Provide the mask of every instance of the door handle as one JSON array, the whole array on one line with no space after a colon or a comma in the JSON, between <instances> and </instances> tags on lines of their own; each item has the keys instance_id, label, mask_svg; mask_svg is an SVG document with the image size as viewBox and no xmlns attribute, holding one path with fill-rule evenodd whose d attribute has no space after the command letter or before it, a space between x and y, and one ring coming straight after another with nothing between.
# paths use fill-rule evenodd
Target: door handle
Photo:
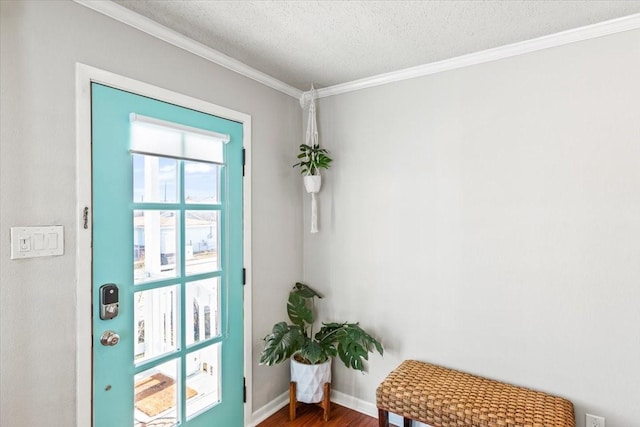
<instances>
[{"instance_id":1,"label":"door handle","mask_svg":"<svg viewBox=\"0 0 640 427\"><path fill-rule=\"evenodd\" d=\"M119 343L120 339L120 336L116 333L112 331L105 331L102 335L100 341L102 345L107 346L114 346Z\"/></svg>"}]
</instances>

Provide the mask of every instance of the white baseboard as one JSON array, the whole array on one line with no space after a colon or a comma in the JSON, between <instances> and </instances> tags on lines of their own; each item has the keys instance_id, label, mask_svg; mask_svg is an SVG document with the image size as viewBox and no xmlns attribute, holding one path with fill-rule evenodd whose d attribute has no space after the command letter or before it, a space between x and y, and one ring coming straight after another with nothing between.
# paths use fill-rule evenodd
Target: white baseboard
<instances>
[{"instance_id":1,"label":"white baseboard","mask_svg":"<svg viewBox=\"0 0 640 427\"><path fill-rule=\"evenodd\" d=\"M272 415L284 406L288 404L289 400L289 392L287 391L278 396L274 399L255 411L252 415L251 420L245 420L245 427L254 427Z\"/></svg>"},{"instance_id":2,"label":"white baseboard","mask_svg":"<svg viewBox=\"0 0 640 427\"><path fill-rule=\"evenodd\" d=\"M374 403L368 402L338 391L331 390L331 401L340 405L372 417L377 417L377 409ZM288 404L289 400L289 393L285 392L254 412L250 421L244 424L247 427L254 427L272 415L284 406Z\"/></svg>"},{"instance_id":3,"label":"white baseboard","mask_svg":"<svg viewBox=\"0 0 640 427\"><path fill-rule=\"evenodd\" d=\"M348 408L353 410L375 418L378 414L377 409L375 403L365 401L344 393L335 390L331 390L331 401Z\"/></svg>"},{"instance_id":4,"label":"white baseboard","mask_svg":"<svg viewBox=\"0 0 640 427\"><path fill-rule=\"evenodd\" d=\"M375 404L335 390L331 390L331 401L345 407L372 417L377 418L378 414L377 408ZM254 412L250 421L244 425L247 427L254 427L272 415L284 406L288 404L289 400L289 393L285 392ZM403 420L400 416L393 414L389 414L389 422L398 426L403 426ZM413 422L415 427L427 426L425 424Z\"/></svg>"},{"instance_id":5,"label":"white baseboard","mask_svg":"<svg viewBox=\"0 0 640 427\"><path fill-rule=\"evenodd\" d=\"M331 395L331 401L355 411L368 415L374 418L378 418L378 411L375 403L365 401L344 393L338 391L332 390ZM403 418L395 414L389 413L389 422L397 426L403 426ZM430 427L422 423L413 422L414 427Z\"/></svg>"}]
</instances>

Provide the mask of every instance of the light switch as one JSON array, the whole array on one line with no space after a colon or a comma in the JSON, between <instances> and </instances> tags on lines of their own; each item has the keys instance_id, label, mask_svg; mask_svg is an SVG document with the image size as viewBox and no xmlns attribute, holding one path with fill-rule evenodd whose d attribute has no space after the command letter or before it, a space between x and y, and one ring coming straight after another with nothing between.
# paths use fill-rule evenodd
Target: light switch
<instances>
[{"instance_id":1,"label":"light switch","mask_svg":"<svg viewBox=\"0 0 640 427\"><path fill-rule=\"evenodd\" d=\"M64 253L64 231L63 226L48 226L44 227L11 227L11 259L17 259L48 256L61 255Z\"/></svg>"},{"instance_id":2,"label":"light switch","mask_svg":"<svg viewBox=\"0 0 640 427\"><path fill-rule=\"evenodd\" d=\"M31 248L31 241L30 236L26 236L22 235L19 238L19 251L24 252L28 252Z\"/></svg>"},{"instance_id":3,"label":"light switch","mask_svg":"<svg viewBox=\"0 0 640 427\"><path fill-rule=\"evenodd\" d=\"M55 233L49 233L47 236L47 245L48 249L57 249L58 243L58 235Z\"/></svg>"},{"instance_id":4,"label":"light switch","mask_svg":"<svg viewBox=\"0 0 640 427\"><path fill-rule=\"evenodd\" d=\"M34 233L33 236L33 247L35 251L40 251L44 249L45 248L44 243L44 239L45 235L42 233Z\"/></svg>"}]
</instances>

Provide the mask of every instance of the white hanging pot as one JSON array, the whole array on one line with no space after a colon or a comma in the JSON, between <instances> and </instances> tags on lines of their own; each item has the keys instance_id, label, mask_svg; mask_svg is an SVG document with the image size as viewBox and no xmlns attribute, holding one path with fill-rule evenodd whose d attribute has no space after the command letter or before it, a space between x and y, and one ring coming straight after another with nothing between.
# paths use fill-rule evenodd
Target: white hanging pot
<instances>
[{"instance_id":1,"label":"white hanging pot","mask_svg":"<svg viewBox=\"0 0 640 427\"><path fill-rule=\"evenodd\" d=\"M320 192L322 182L321 179L321 175L305 175L304 178L304 183L306 191L311 194Z\"/></svg>"},{"instance_id":2,"label":"white hanging pot","mask_svg":"<svg viewBox=\"0 0 640 427\"><path fill-rule=\"evenodd\" d=\"M291 381L296 383L296 401L306 403L318 403L323 401L324 395L324 383L331 383L331 358L322 364L309 365L297 362L292 356L291 361Z\"/></svg>"}]
</instances>

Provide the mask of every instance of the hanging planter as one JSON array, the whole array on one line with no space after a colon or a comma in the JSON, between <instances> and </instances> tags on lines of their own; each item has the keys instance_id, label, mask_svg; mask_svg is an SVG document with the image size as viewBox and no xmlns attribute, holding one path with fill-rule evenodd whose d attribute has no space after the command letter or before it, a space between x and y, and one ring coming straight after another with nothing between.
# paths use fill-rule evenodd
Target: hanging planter
<instances>
[{"instance_id":1,"label":"hanging planter","mask_svg":"<svg viewBox=\"0 0 640 427\"><path fill-rule=\"evenodd\" d=\"M304 175L304 183L306 191L311 194L312 198L311 211L311 222L310 233L318 233L317 218L317 205L316 194L321 190L321 182L320 169L328 169L332 160L328 155L328 150L320 148L318 141L318 135L316 119L315 102L315 93L312 85L311 91L303 96L301 102L304 108L304 101L308 93L310 99L306 137L306 143L300 145L300 152L297 157L300 161L292 166L296 167L299 166L302 174Z\"/></svg>"},{"instance_id":2,"label":"hanging planter","mask_svg":"<svg viewBox=\"0 0 640 427\"><path fill-rule=\"evenodd\" d=\"M321 175L308 175L304 176L304 185L307 193L314 194L319 192L321 188L322 181L321 179Z\"/></svg>"}]
</instances>

